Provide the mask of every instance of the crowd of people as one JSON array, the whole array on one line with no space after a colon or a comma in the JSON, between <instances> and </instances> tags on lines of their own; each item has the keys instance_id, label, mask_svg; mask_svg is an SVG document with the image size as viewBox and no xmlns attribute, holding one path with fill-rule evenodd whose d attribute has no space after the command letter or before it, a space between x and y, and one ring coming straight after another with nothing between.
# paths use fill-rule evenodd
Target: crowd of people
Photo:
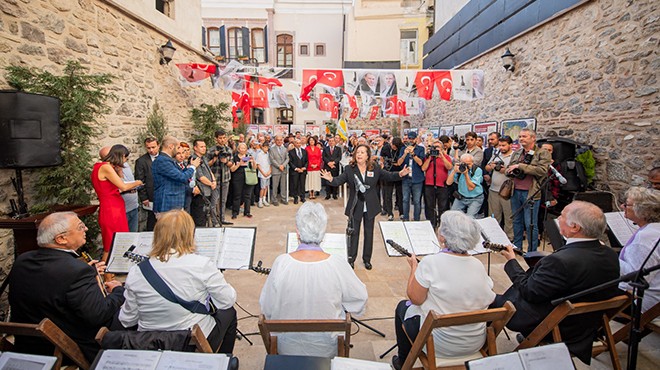
<instances>
[{"instance_id":1,"label":"crowd of people","mask_svg":"<svg viewBox=\"0 0 660 370\"><path fill-rule=\"evenodd\" d=\"M414 220L420 220L423 195L426 218L437 227L441 251L418 262L415 254L407 258L410 269L405 298L394 308L398 353L391 361L395 369L401 368L426 317L432 310L442 315L503 306L508 300L518 309L506 326L527 336L553 309L551 301L618 278L622 274L637 270L648 258L648 267L660 263L660 253L654 247L660 235L660 169L649 174L653 188L631 187L622 206L626 218L640 226L618 255L598 240L607 227L603 211L594 204L578 201L568 204L558 217L559 230L567 243L526 271L517 260L513 248L521 248L523 235L529 235L529 250L535 249L536 235L528 223L538 210L537 191L547 174L552 160L549 150L537 147L535 131L523 129L518 139L522 148L512 153L512 139L491 132L486 150L481 150L475 133L467 133L464 144L444 136L424 142L413 132L402 138L351 138L346 144L331 135L320 139L298 135L269 137L265 135L231 138L222 129L215 134L216 145L208 149L204 140L195 140L191 146L167 135L160 144L152 137L144 141L147 152L137 160L134 173L126 164L130 152L122 144L103 149L91 175L100 203L99 220L105 250L114 232L137 229L134 202L150 212L146 228L153 227L154 237L148 260L130 268L124 286L116 280L98 281L105 268L104 260L87 263L76 258L78 249L86 242L87 228L74 212L49 214L39 225L37 240L40 248L18 256L8 278L12 322L37 323L48 317L78 344L90 362L100 349L94 338L102 325L114 331L166 331L188 329L197 323L216 352L232 353L236 336L236 291L209 258L195 254L194 227L228 225L224 209L231 208L231 217L251 217L252 202L258 207L302 202L294 218L299 245L295 251L277 257L260 295L261 311L267 319L336 319L364 313L369 291L352 269L358 253L358 238L363 225L363 264L370 271L375 217L380 213L392 220L397 208L401 219L409 221L411 204ZM486 202L513 241L501 254L507 259L504 269L513 285L498 295L482 263L468 252L478 244L479 227L474 219ZM337 199L337 187L347 183L348 262L321 249L328 220L323 204L312 201L325 186L325 200ZM478 352L487 337L485 324L436 329L432 336L444 345L435 347L436 357L455 358ZM583 316L565 320L560 329L570 352L588 365L599 316ZM326 333L280 335L279 354L336 356L336 335ZM644 298L644 312L660 301L660 272L647 277L650 286ZM18 337L15 344L20 351L47 353L47 345L34 338ZM593 302L619 295L628 287L624 283L578 299ZM499 192L509 178L513 182L510 200ZM512 210L520 207L519 217L512 219Z\"/></svg>"}]
</instances>

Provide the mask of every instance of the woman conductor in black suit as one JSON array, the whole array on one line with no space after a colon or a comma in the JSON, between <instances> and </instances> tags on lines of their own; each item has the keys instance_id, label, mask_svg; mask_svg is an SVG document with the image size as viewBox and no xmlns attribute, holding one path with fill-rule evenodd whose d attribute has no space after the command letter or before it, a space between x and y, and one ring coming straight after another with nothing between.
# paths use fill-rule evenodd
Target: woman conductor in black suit
<instances>
[{"instance_id":1,"label":"woman conductor in black suit","mask_svg":"<svg viewBox=\"0 0 660 370\"><path fill-rule=\"evenodd\" d=\"M349 227L352 223L353 228L348 249L348 261L353 268L357 254L360 225L364 220L364 237L363 260L366 270L372 270L371 257L372 253L374 222L375 218L381 211L377 185L380 180L389 181L401 181L402 177L410 174L410 169L405 167L397 173L383 170L372 159L371 150L369 146L361 144L354 151L349 165L345 166L342 174L334 179L329 171L321 170L321 177L329 182L330 186L339 186L347 182L349 190L349 197L345 213L349 218Z\"/></svg>"}]
</instances>

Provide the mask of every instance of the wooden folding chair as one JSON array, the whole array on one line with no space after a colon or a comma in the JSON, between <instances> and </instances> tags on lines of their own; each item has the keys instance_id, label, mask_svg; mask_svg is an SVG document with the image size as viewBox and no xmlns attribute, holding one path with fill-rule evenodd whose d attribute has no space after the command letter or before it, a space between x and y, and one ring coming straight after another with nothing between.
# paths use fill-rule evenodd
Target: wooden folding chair
<instances>
[{"instance_id":1,"label":"wooden folding chair","mask_svg":"<svg viewBox=\"0 0 660 370\"><path fill-rule=\"evenodd\" d=\"M264 315L260 315L258 326L265 347L268 354L278 354L277 340L277 336L270 333L293 332L343 332L343 335L337 336L338 356L343 357L349 357L350 345L351 323L351 316L348 312L345 319L307 320L266 320Z\"/></svg>"},{"instance_id":2,"label":"wooden folding chair","mask_svg":"<svg viewBox=\"0 0 660 370\"><path fill-rule=\"evenodd\" d=\"M434 370L439 369L465 369L464 362L468 360L497 354L496 338L514 314L516 310L512 303L508 301L500 308L441 315L432 310L427 316L412 346L411 350L402 367L403 370L411 370L418 357L423 367L418 369ZM486 341L480 351L471 356L467 356L455 359L440 359L435 357L435 345L432 331L436 328L474 324L483 322L490 322L486 329ZM426 354L423 350L426 345Z\"/></svg>"},{"instance_id":3,"label":"wooden folding chair","mask_svg":"<svg viewBox=\"0 0 660 370\"><path fill-rule=\"evenodd\" d=\"M182 335L186 335L186 337L189 337L189 345L195 346L195 352L206 353L214 353L214 352L199 325L195 324L192 329L188 332L182 331ZM95 340L103 347L103 337L110 332L108 328L102 327L95 336ZM142 332L130 331L123 331L121 332L112 332L115 333L120 333L123 335L129 335L136 334ZM167 331L161 331L166 335ZM159 331L151 331L151 333L156 332L161 332ZM166 350L169 348L160 348Z\"/></svg>"},{"instance_id":4,"label":"wooden folding chair","mask_svg":"<svg viewBox=\"0 0 660 370\"><path fill-rule=\"evenodd\" d=\"M554 342L562 342L559 325L566 317L583 314L599 312L602 313L601 320L601 324L605 332L605 341L610 349L611 347L610 356L614 370L620 370L621 366L614 346L614 342L609 324L610 320L624 309L630 302L630 297L627 295L621 295L610 299L601 301L573 303L566 301L554 308L552 312L523 340L515 350L538 346L548 334L552 333L552 338Z\"/></svg>"},{"instance_id":5,"label":"wooden folding chair","mask_svg":"<svg viewBox=\"0 0 660 370\"><path fill-rule=\"evenodd\" d=\"M63 357L66 357L73 361L76 365L67 366L66 369L72 369L79 368L84 370L89 369L90 365L77 343L67 335L49 319L45 318L39 324L32 324L5 322L0 322L0 331L3 335L1 350L6 351L11 350L9 341L6 335L38 337L45 339L55 346L53 355L57 358L54 368L59 370L62 366Z\"/></svg>"},{"instance_id":6,"label":"wooden folding chair","mask_svg":"<svg viewBox=\"0 0 660 370\"><path fill-rule=\"evenodd\" d=\"M647 329L658 332L658 325L653 322L660 316L660 303L657 303L644 313L640 319L640 328ZM630 321L612 335L613 343L615 344L625 340L626 344L629 336L632 323ZM599 341L599 343L593 347L592 353L592 357L595 357L602 353L610 350L610 345L605 341ZM609 323L607 323L608 327Z\"/></svg>"}]
</instances>

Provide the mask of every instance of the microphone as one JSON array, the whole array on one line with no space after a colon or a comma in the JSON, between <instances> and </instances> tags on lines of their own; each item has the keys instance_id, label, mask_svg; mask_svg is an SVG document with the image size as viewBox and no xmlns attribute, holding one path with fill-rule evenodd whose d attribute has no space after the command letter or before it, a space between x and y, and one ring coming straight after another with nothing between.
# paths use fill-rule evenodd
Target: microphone
<instances>
[{"instance_id":1,"label":"microphone","mask_svg":"<svg viewBox=\"0 0 660 370\"><path fill-rule=\"evenodd\" d=\"M356 186L359 192L364 193L365 193L369 186L363 184L357 175L358 174L354 174L354 175L356 182Z\"/></svg>"},{"instance_id":2,"label":"microphone","mask_svg":"<svg viewBox=\"0 0 660 370\"><path fill-rule=\"evenodd\" d=\"M549 165L549 167L557 179L558 179L561 184L565 184L567 183L567 179L560 174L552 165Z\"/></svg>"}]
</instances>

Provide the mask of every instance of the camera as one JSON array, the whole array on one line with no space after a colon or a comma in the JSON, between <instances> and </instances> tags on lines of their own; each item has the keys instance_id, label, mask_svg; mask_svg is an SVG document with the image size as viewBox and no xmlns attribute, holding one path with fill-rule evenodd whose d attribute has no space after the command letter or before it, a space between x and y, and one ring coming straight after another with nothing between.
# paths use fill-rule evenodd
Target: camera
<instances>
[{"instance_id":1,"label":"camera","mask_svg":"<svg viewBox=\"0 0 660 370\"><path fill-rule=\"evenodd\" d=\"M468 165L464 163L461 163L459 166L459 172L463 173L464 172L468 169Z\"/></svg>"},{"instance_id":2,"label":"camera","mask_svg":"<svg viewBox=\"0 0 660 370\"><path fill-rule=\"evenodd\" d=\"M494 166L494 170L500 172L503 167L504 164L501 162L495 162Z\"/></svg>"},{"instance_id":3,"label":"camera","mask_svg":"<svg viewBox=\"0 0 660 370\"><path fill-rule=\"evenodd\" d=\"M405 144L408 146L414 146L417 144L413 141L410 141Z\"/></svg>"},{"instance_id":4,"label":"camera","mask_svg":"<svg viewBox=\"0 0 660 370\"><path fill-rule=\"evenodd\" d=\"M463 151L466 149L467 145L464 137L459 138L456 134L452 138L454 142L453 147L458 150Z\"/></svg>"},{"instance_id":5,"label":"camera","mask_svg":"<svg viewBox=\"0 0 660 370\"><path fill-rule=\"evenodd\" d=\"M431 148L429 151L429 156L431 156L436 157L440 155L440 150L439 150L435 148Z\"/></svg>"},{"instance_id":6,"label":"camera","mask_svg":"<svg viewBox=\"0 0 660 370\"><path fill-rule=\"evenodd\" d=\"M507 174L507 177L513 178L524 179L526 175L520 168L516 168L511 171L511 172Z\"/></svg>"}]
</instances>

